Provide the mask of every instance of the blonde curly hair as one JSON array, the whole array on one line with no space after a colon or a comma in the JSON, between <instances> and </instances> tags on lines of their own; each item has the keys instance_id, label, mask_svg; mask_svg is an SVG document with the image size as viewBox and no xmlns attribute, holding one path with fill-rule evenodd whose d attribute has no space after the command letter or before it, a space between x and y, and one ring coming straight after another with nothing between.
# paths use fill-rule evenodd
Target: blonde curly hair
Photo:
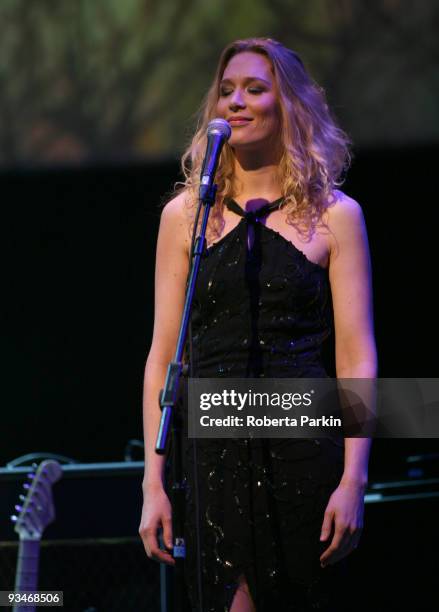
<instances>
[{"instance_id":1,"label":"blonde curly hair","mask_svg":"<svg viewBox=\"0 0 439 612\"><path fill-rule=\"evenodd\" d=\"M207 125L215 117L220 91L220 83L226 67L233 56L243 52L251 52L263 55L270 61L278 92L281 121L282 154L278 168L279 180L284 200L281 206L287 214L287 223L292 224L306 232L312 232L316 224L320 221L325 210L334 199L334 188L341 185L352 158L350 150L351 140L338 126L327 105L324 89L315 83L306 70L298 54L270 38L250 38L233 42L226 47L221 54L214 79L200 109L197 128L190 144L181 158L181 167L185 180L176 184L174 193L187 192L186 204L192 218L192 227L197 206L200 174L207 143ZM216 202L209 215L208 234L218 236L221 231L222 213L224 200L234 196L234 151L227 142L222 151L215 180L218 186Z\"/></svg>"}]
</instances>

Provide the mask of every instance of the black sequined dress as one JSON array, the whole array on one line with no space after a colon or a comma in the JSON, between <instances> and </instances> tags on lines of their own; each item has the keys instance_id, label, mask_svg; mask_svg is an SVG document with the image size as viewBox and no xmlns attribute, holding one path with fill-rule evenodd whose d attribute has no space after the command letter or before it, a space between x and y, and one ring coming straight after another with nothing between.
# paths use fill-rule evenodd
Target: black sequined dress
<instances>
[{"instance_id":1,"label":"black sequined dress","mask_svg":"<svg viewBox=\"0 0 439 612\"><path fill-rule=\"evenodd\" d=\"M319 541L324 512L331 493L338 485L343 469L343 444L327 439L196 439L188 439L185 428L183 459L187 482L185 530L187 551L185 575L193 610L199 610L198 573L202 574L202 612L228 612L240 577L245 575L257 612L278 610L299 612L311 610L340 611L340 607L335 594L345 571L344 561L322 569L318 558L328 545ZM193 371L194 377L327 377L321 355L321 346L331 332L331 302L328 271L310 260L288 240L264 225L264 215L281 205L280 199L254 213L246 213L232 199L226 205L242 218L236 227L207 249L201 262L192 315ZM198 515L195 500L195 466L197 470L199 497ZM248 249L248 228L252 225L253 244ZM197 525L202 554L197 556ZM180 400L187 411L186 390Z\"/></svg>"}]
</instances>

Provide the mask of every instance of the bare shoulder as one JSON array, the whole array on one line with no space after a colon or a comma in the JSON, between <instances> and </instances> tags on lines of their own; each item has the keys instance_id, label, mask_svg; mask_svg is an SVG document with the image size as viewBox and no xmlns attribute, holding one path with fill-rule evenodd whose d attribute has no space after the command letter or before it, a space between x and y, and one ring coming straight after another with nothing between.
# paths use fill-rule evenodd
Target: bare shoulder
<instances>
[{"instance_id":1,"label":"bare shoulder","mask_svg":"<svg viewBox=\"0 0 439 612\"><path fill-rule=\"evenodd\" d=\"M337 225L339 224L357 222L364 217L361 206L357 201L340 190L334 190L334 199L328 207L327 209L328 217L333 224Z\"/></svg>"},{"instance_id":2,"label":"bare shoulder","mask_svg":"<svg viewBox=\"0 0 439 612\"><path fill-rule=\"evenodd\" d=\"M162 210L161 215L161 220L160 224L167 234L172 235L174 239L179 242L180 247L182 247L189 257L190 237L189 198L187 192L182 192L167 202Z\"/></svg>"},{"instance_id":3,"label":"bare shoulder","mask_svg":"<svg viewBox=\"0 0 439 612\"><path fill-rule=\"evenodd\" d=\"M170 200L166 203L162 210L161 217L169 223L173 223L177 225L185 222L187 216L188 200L188 194L183 191Z\"/></svg>"},{"instance_id":4,"label":"bare shoulder","mask_svg":"<svg viewBox=\"0 0 439 612\"><path fill-rule=\"evenodd\" d=\"M340 245L356 235L366 233L365 222L362 207L357 201L340 190L334 190L334 199L327 208L326 223L329 230L329 242L330 252L332 257L337 256L340 249Z\"/></svg>"}]
</instances>

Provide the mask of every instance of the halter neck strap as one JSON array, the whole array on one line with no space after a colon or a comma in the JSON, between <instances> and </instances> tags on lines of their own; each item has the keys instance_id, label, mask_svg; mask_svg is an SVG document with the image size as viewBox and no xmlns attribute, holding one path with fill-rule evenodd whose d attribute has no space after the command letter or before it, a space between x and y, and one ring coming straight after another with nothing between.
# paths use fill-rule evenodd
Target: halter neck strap
<instances>
[{"instance_id":1,"label":"halter neck strap","mask_svg":"<svg viewBox=\"0 0 439 612\"><path fill-rule=\"evenodd\" d=\"M231 198L225 201L226 207L233 212L245 218L246 222L251 224L257 222L260 218L264 217L274 210L278 209L283 201L283 197L280 198L253 211L246 211Z\"/></svg>"}]
</instances>

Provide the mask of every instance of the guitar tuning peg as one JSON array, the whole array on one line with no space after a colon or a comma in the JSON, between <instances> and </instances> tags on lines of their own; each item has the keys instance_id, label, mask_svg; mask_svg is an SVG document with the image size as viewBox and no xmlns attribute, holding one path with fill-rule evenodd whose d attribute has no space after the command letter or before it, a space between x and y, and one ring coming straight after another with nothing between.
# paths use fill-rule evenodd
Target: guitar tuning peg
<instances>
[{"instance_id":1,"label":"guitar tuning peg","mask_svg":"<svg viewBox=\"0 0 439 612\"><path fill-rule=\"evenodd\" d=\"M17 504L14 506L16 511L20 513L21 513L21 512L23 508L23 507Z\"/></svg>"},{"instance_id":2,"label":"guitar tuning peg","mask_svg":"<svg viewBox=\"0 0 439 612\"><path fill-rule=\"evenodd\" d=\"M31 488L29 484L28 483L24 483L23 486L23 487L25 490L29 490Z\"/></svg>"},{"instance_id":3,"label":"guitar tuning peg","mask_svg":"<svg viewBox=\"0 0 439 612\"><path fill-rule=\"evenodd\" d=\"M18 518L16 515L11 515L10 518L12 522L17 522Z\"/></svg>"},{"instance_id":4,"label":"guitar tuning peg","mask_svg":"<svg viewBox=\"0 0 439 612\"><path fill-rule=\"evenodd\" d=\"M32 467L35 471L38 467L38 464L35 462L32 463Z\"/></svg>"},{"instance_id":5,"label":"guitar tuning peg","mask_svg":"<svg viewBox=\"0 0 439 612\"><path fill-rule=\"evenodd\" d=\"M27 478L31 480L33 480L34 476L35 478L35 473L31 472L27 474Z\"/></svg>"},{"instance_id":6,"label":"guitar tuning peg","mask_svg":"<svg viewBox=\"0 0 439 612\"><path fill-rule=\"evenodd\" d=\"M20 493L19 498L23 503L25 501L26 497L22 494L21 495Z\"/></svg>"}]
</instances>

